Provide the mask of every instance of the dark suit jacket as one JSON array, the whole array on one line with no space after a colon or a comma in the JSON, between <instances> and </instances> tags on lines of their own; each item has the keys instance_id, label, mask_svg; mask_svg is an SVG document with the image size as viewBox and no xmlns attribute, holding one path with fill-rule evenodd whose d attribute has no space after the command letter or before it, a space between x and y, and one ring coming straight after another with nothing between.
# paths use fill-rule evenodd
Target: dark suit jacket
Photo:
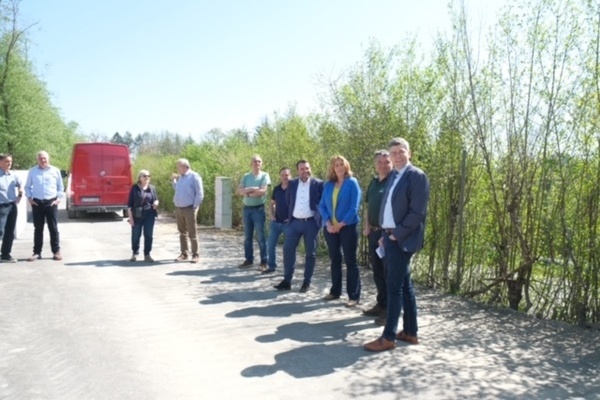
<instances>
[{"instance_id":1,"label":"dark suit jacket","mask_svg":"<svg viewBox=\"0 0 600 400\"><path fill-rule=\"evenodd\" d=\"M422 170L409 164L392 193L392 208L394 220L396 226L393 230L393 234L402 250L408 252L415 252L423 248L427 209L430 189L428 178ZM383 214L387 195L399 171L393 170L388 179L386 190L382 202L379 220L381 224L383 220Z\"/></svg>"},{"instance_id":2,"label":"dark suit jacket","mask_svg":"<svg viewBox=\"0 0 600 400\"><path fill-rule=\"evenodd\" d=\"M310 208L314 213L315 221L319 228L321 225L321 217L318 208L323 189L323 181L319 179L311 177L309 178L310 184ZM296 198L297 191L299 182L299 178L296 178L290 181L286 195L286 198L289 209L288 223L292 221Z\"/></svg>"}]
</instances>

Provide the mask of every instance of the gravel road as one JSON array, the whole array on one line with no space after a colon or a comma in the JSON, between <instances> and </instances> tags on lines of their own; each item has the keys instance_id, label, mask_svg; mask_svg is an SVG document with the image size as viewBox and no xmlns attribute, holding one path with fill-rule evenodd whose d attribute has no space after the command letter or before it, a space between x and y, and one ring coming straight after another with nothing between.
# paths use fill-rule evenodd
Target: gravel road
<instances>
[{"instance_id":1,"label":"gravel road","mask_svg":"<svg viewBox=\"0 0 600 400\"><path fill-rule=\"evenodd\" d=\"M324 259L319 261L313 285L307 294L298 294L299 280L295 281L291 292L280 293L271 288L282 276L262 276L255 270L240 271L236 266L242 261L242 234L234 231L225 232L202 227L200 264L172 262L178 253L178 238L173 220L160 218L155 230L154 264L130 263L129 226L114 214L94 215L71 222L61 213L60 231L64 261L51 261L47 238L43 260L0 265L0 399L342 399L346 398L417 399L497 398L502 399L600 399L600 333L550 321L541 321L507 310L494 309L422 288L417 289L421 344L417 346L400 345L394 351L373 355L362 350L362 344L377 337L381 330L357 310L345 309L342 302L324 303L321 298L328 288L328 270ZM14 245L13 257L25 258L31 254L32 224ZM374 289L369 270L363 270L364 307L373 305Z\"/></svg>"}]
</instances>

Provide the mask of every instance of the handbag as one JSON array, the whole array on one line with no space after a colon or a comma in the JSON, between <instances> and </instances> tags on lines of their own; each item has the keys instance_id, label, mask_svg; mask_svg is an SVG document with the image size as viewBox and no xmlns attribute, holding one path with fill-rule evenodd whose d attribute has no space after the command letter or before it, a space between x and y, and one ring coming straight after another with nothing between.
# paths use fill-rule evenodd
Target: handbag
<instances>
[{"instance_id":1,"label":"handbag","mask_svg":"<svg viewBox=\"0 0 600 400\"><path fill-rule=\"evenodd\" d=\"M134 207L133 210L133 217L137 219L141 219L144 218L143 211L143 207L139 206L140 207Z\"/></svg>"}]
</instances>

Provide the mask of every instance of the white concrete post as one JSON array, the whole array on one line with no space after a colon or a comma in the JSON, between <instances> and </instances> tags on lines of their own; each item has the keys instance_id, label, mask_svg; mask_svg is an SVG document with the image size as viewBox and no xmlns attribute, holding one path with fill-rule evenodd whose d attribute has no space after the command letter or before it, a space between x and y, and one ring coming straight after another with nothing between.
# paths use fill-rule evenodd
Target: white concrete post
<instances>
[{"instance_id":1,"label":"white concrete post","mask_svg":"<svg viewBox=\"0 0 600 400\"><path fill-rule=\"evenodd\" d=\"M232 182L230 177L215 177L215 227L222 229L232 229Z\"/></svg>"}]
</instances>

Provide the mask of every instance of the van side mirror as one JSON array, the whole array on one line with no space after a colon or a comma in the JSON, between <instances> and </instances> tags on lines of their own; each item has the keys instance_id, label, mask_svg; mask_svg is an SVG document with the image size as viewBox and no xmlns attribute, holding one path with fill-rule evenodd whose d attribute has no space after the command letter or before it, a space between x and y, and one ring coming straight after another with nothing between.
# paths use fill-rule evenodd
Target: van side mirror
<instances>
[{"instance_id":1,"label":"van side mirror","mask_svg":"<svg viewBox=\"0 0 600 400\"><path fill-rule=\"evenodd\" d=\"M68 171L64 170L60 170L61 176L62 178L66 178L68 175Z\"/></svg>"}]
</instances>

